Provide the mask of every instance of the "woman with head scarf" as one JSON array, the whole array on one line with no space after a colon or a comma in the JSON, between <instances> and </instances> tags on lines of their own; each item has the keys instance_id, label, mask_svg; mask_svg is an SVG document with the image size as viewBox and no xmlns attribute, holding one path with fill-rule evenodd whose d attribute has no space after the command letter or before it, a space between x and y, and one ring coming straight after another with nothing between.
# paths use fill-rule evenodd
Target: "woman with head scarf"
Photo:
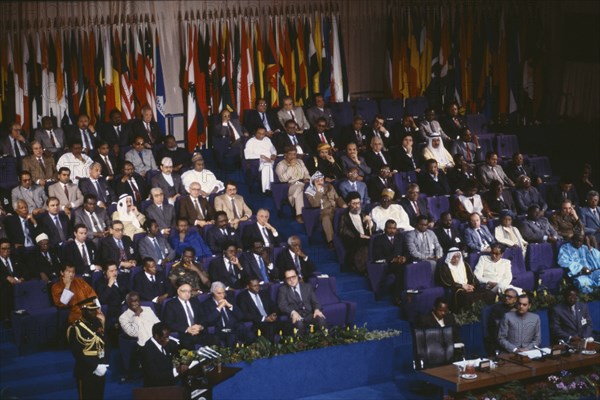
<instances>
[{"instance_id":1,"label":"woman with head scarf","mask_svg":"<svg viewBox=\"0 0 600 400\"><path fill-rule=\"evenodd\" d=\"M145 231L142 226L145 221L146 217L137 210L132 197L126 194L120 195L117 205L117 211L113 212L111 217L113 221L116 220L123 222L124 228L124 235L128 236L133 240L134 235L137 233L144 233Z\"/></svg>"},{"instance_id":2,"label":"woman with head scarf","mask_svg":"<svg viewBox=\"0 0 600 400\"><path fill-rule=\"evenodd\" d=\"M497 241L511 247L521 248L524 258L526 253L528 242L524 240L518 228L512 225L513 215L509 210L505 210L500 213L500 224L495 229L494 236L496 237Z\"/></svg>"},{"instance_id":3,"label":"woman with head scarf","mask_svg":"<svg viewBox=\"0 0 600 400\"><path fill-rule=\"evenodd\" d=\"M452 307L457 312L467 309L474 303L481 300L488 304L492 304L495 300L496 294L480 284L469 265L463 261L462 252L457 248L451 248L447 254L444 264L439 268L440 281L444 287L452 292Z\"/></svg>"},{"instance_id":4,"label":"woman with head scarf","mask_svg":"<svg viewBox=\"0 0 600 400\"><path fill-rule=\"evenodd\" d=\"M311 207L320 208L320 219L326 238L329 247L333 248L333 220L336 207L346 207L344 200L339 196L332 184L325 182L324 175L318 171L311 176L309 185L305 191L306 197Z\"/></svg>"},{"instance_id":5,"label":"woman with head scarf","mask_svg":"<svg viewBox=\"0 0 600 400\"><path fill-rule=\"evenodd\" d=\"M435 134L428 137L428 142L427 147L423 150L423 154L424 160L435 159L438 163L439 167L445 172L449 169L454 167L454 161L451 155L445 148L442 140L440 134Z\"/></svg>"}]
</instances>

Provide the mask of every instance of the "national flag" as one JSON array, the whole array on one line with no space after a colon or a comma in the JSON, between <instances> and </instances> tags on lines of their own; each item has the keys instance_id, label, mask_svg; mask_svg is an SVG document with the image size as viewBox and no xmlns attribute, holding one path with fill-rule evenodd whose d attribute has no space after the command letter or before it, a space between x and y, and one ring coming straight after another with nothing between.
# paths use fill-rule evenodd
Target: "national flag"
<instances>
[{"instance_id":1,"label":"national flag","mask_svg":"<svg viewBox=\"0 0 600 400\"><path fill-rule=\"evenodd\" d=\"M135 109L140 110L142 106L146 104L145 83L145 61L143 51L143 31L138 30L135 26L132 30L134 50L135 68L132 69L134 73L133 85L136 104Z\"/></svg>"},{"instance_id":2,"label":"national flag","mask_svg":"<svg viewBox=\"0 0 600 400\"><path fill-rule=\"evenodd\" d=\"M121 65L120 83L121 95L121 108L123 120L127 121L135 118L135 105L133 95L133 86L131 82L129 65L130 59L128 50L127 49L130 44L127 38L128 36L124 26L123 29L121 48L121 59L120 57Z\"/></svg>"},{"instance_id":3,"label":"national flag","mask_svg":"<svg viewBox=\"0 0 600 400\"><path fill-rule=\"evenodd\" d=\"M115 90L113 79L113 75L112 50L113 46L112 39L112 31L111 27L102 27L103 32L102 39L102 43L104 54L104 66L103 64L104 80L105 106L102 114L103 116L102 121L107 121L109 116L110 111L117 107L115 99ZM119 105L120 107L120 100Z\"/></svg>"},{"instance_id":4,"label":"national flag","mask_svg":"<svg viewBox=\"0 0 600 400\"><path fill-rule=\"evenodd\" d=\"M252 88L254 84L253 79L252 63L251 61L249 43L250 45L249 30L249 24L248 17L243 17L240 21L240 58L238 70L237 89L237 98L236 109L241 118L243 115L243 110L250 109L252 106Z\"/></svg>"},{"instance_id":5,"label":"national flag","mask_svg":"<svg viewBox=\"0 0 600 400\"><path fill-rule=\"evenodd\" d=\"M221 105L219 109L219 113L223 109L227 109L230 111L234 111L234 98L233 89L231 85L231 78L233 71L233 58L231 46L231 38L228 21L224 21L221 32L221 72L220 76L221 80Z\"/></svg>"},{"instance_id":6,"label":"national flag","mask_svg":"<svg viewBox=\"0 0 600 400\"><path fill-rule=\"evenodd\" d=\"M30 88L30 96L32 100L31 105L32 121L34 129L41 126L41 119L43 115L42 106L42 47L40 38L41 32L35 32L33 40L34 40L33 46L34 48L33 68L34 72L31 80L32 84ZM0 98L3 96L0 92ZM1 112L1 103L0 105L0 114ZM2 79L0 73L0 80Z\"/></svg>"},{"instance_id":7,"label":"national flag","mask_svg":"<svg viewBox=\"0 0 600 400\"><path fill-rule=\"evenodd\" d=\"M90 118L90 123L95 124L98 116L100 115L97 82L96 77L98 73L96 60L97 54L97 48L96 29L91 29L89 33L89 40L88 38L89 47L85 47L89 50L84 53L85 61L84 66L86 69L86 78L88 82L89 91L88 100L88 107Z\"/></svg>"},{"instance_id":8,"label":"national flag","mask_svg":"<svg viewBox=\"0 0 600 400\"><path fill-rule=\"evenodd\" d=\"M145 29L144 46L144 87L146 104L149 106L152 111L154 119L157 120L156 101L155 86L154 63L154 47L152 33L147 25Z\"/></svg>"},{"instance_id":9,"label":"national flag","mask_svg":"<svg viewBox=\"0 0 600 400\"><path fill-rule=\"evenodd\" d=\"M68 109L66 99L66 92L64 70L64 56L62 48L63 44L62 36L64 36L60 30L56 34L55 44L56 48L56 85L57 105L58 111L56 116L60 120L61 126L65 122L70 122L70 118L68 118ZM63 117L67 114L67 120Z\"/></svg>"},{"instance_id":10,"label":"national flag","mask_svg":"<svg viewBox=\"0 0 600 400\"><path fill-rule=\"evenodd\" d=\"M298 72L299 70L297 49L296 48L297 34L294 21L289 17L287 18L286 33L284 38L286 50L286 62L288 66L287 70L290 72L288 81L289 96L291 96L296 104L300 104L300 100L298 96L298 91L299 87L298 82Z\"/></svg>"},{"instance_id":11,"label":"national flag","mask_svg":"<svg viewBox=\"0 0 600 400\"><path fill-rule=\"evenodd\" d=\"M200 113L197 114L199 131L198 143L199 147L207 144L207 139L206 134L208 126L209 100L209 96L207 83L208 75L208 62L210 50L209 47L209 39L208 27L205 22L201 22L198 33L198 46L196 46L194 58L197 62L195 64L196 68L195 72L196 82L196 101Z\"/></svg>"},{"instance_id":12,"label":"national flag","mask_svg":"<svg viewBox=\"0 0 600 400\"><path fill-rule=\"evenodd\" d=\"M120 86L121 70L121 44L119 32L118 28L115 27L114 31L110 30L113 35L113 39L111 42L112 69L111 69L114 94L114 98L115 108L121 111L121 90Z\"/></svg>"},{"instance_id":13,"label":"national flag","mask_svg":"<svg viewBox=\"0 0 600 400\"><path fill-rule=\"evenodd\" d=\"M22 47L23 55L22 59L23 65L22 69L23 75L23 128L26 132L30 132L32 126L31 121L29 84L33 70L32 66L33 62L30 50L30 41L28 36L23 32L22 39Z\"/></svg>"},{"instance_id":14,"label":"national flag","mask_svg":"<svg viewBox=\"0 0 600 400\"><path fill-rule=\"evenodd\" d=\"M220 60L218 56L219 50L217 39L218 30L217 21L212 21L210 32L210 47L209 66L210 86L211 100L210 104L211 108L211 115L217 114L220 110L220 83L218 69L218 65L220 64Z\"/></svg>"},{"instance_id":15,"label":"national flag","mask_svg":"<svg viewBox=\"0 0 600 400\"><path fill-rule=\"evenodd\" d=\"M310 20L311 27L308 30L308 61L309 65L308 70L308 77L309 81L310 89L312 93L318 93L319 91L320 57L317 56L317 49L315 44L317 35L317 23L312 24L312 20ZM318 30L319 28L318 36L320 41L320 23L318 23ZM317 16L316 21L321 20Z\"/></svg>"},{"instance_id":16,"label":"national flag","mask_svg":"<svg viewBox=\"0 0 600 400\"><path fill-rule=\"evenodd\" d=\"M65 32L63 52L69 57L65 57L65 68L67 96L67 102L69 114L74 116L79 114L79 108L78 77L78 68L77 64L78 54L76 33L73 29L70 33Z\"/></svg>"},{"instance_id":17,"label":"national flag","mask_svg":"<svg viewBox=\"0 0 600 400\"><path fill-rule=\"evenodd\" d=\"M265 67L265 51L263 47L263 41L260 26L257 20L252 20L254 35L253 34L254 44L254 61L253 65L254 79L254 94L252 104L256 98L264 98L266 95L266 89L265 78L266 74Z\"/></svg>"},{"instance_id":18,"label":"national flag","mask_svg":"<svg viewBox=\"0 0 600 400\"><path fill-rule=\"evenodd\" d=\"M346 60L344 47L343 40L341 32L342 32L341 23L342 22L338 21L338 34L339 50L339 54L341 65L342 78L343 96L343 101L350 101L349 86L347 70Z\"/></svg>"},{"instance_id":19,"label":"national flag","mask_svg":"<svg viewBox=\"0 0 600 400\"><path fill-rule=\"evenodd\" d=\"M277 55L276 30L276 21L273 20L278 17L269 16L268 31L267 30L268 40L265 55L265 81L267 85L271 107L277 107L279 103L278 94L278 84L279 64Z\"/></svg>"},{"instance_id":20,"label":"national flag","mask_svg":"<svg viewBox=\"0 0 600 400\"><path fill-rule=\"evenodd\" d=\"M197 61L194 56L196 46L198 37L195 25L190 21L187 27L185 39L186 46L185 59L185 66L183 87L187 94L187 99L186 103L187 109L186 115L187 121L187 130L186 139L188 147L188 151L193 151L198 143L198 122L196 114L197 107L195 87L196 81L195 75L196 69L195 64Z\"/></svg>"},{"instance_id":21,"label":"national flag","mask_svg":"<svg viewBox=\"0 0 600 400\"><path fill-rule=\"evenodd\" d=\"M297 23L297 29L296 46L298 67L297 80L298 83L297 96L300 105L304 105L309 97L308 72L308 64L305 46L305 42L306 38L305 33L306 25L303 17L299 17Z\"/></svg>"},{"instance_id":22,"label":"national flag","mask_svg":"<svg viewBox=\"0 0 600 400\"><path fill-rule=\"evenodd\" d=\"M281 88L278 92L280 97L291 95L291 88L292 84L291 71L292 69L289 46L287 44L288 34L286 28L286 23L283 16L278 17L278 29L277 33L278 37L277 39L279 63L280 64L279 68L281 72L280 77Z\"/></svg>"},{"instance_id":23,"label":"national flag","mask_svg":"<svg viewBox=\"0 0 600 400\"><path fill-rule=\"evenodd\" d=\"M165 89L162 62L161 63L162 58L160 52L158 29L157 28L155 37L156 39L156 91L157 123L162 132L167 132L166 127L166 111L165 107L166 103L166 93Z\"/></svg>"},{"instance_id":24,"label":"national flag","mask_svg":"<svg viewBox=\"0 0 600 400\"><path fill-rule=\"evenodd\" d=\"M95 65L96 65L95 72L97 92L98 104L97 102L99 121L104 121L106 98L105 93L105 77L104 54L104 39L103 28L99 27L96 32L97 36L96 43L97 47L97 51Z\"/></svg>"},{"instance_id":25,"label":"national flag","mask_svg":"<svg viewBox=\"0 0 600 400\"><path fill-rule=\"evenodd\" d=\"M24 116L23 89L23 63L22 61L24 56L20 40L17 33L13 38L13 53L14 61L13 59L14 79L14 91L15 113L15 122L16 122L22 125Z\"/></svg>"},{"instance_id":26,"label":"national flag","mask_svg":"<svg viewBox=\"0 0 600 400\"><path fill-rule=\"evenodd\" d=\"M320 78L320 91L327 102L331 98L331 73L332 69L331 62L331 26L329 17L323 15L321 20L322 26L322 32L323 44L321 56L321 65L322 63Z\"/></svg>"},{"instance_id":27,"label":"national flag","mask_svg":"<svg viewBox=\"0 0 600 400\"><path fill-rule=\"evenodd\" d=\"M337 18L334 14L332 17L332 60L331 89L331 102L343 102L344 100L343 80L342 75L341 58L339 38L339 33L337 23Z\"/></svg>"}]
</instances>

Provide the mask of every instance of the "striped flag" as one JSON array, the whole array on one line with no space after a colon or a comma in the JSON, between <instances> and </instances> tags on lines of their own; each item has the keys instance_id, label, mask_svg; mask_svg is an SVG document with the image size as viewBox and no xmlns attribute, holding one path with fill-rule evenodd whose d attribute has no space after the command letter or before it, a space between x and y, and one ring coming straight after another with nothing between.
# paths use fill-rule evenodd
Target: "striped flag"
<instances>
[{"instance_id":1,"label":"striped flag","mask_svg":"<svg viewBox=\"0 0 600 400\"><path fill-rule=\"evenodd\" d=\"M187 124L187 137L188 151L193 151L198 142L198 123L196 115L197 106L195 86L196 82L195 73L197 69L195 65L197 61L194 55L198 37L196 29L196 26L192 26L193 23L189 23L186 32L186 44L185 61L186 65L183 86L185 91L187 91L186 112Z\"/></svg>"},{"instance_id":2,"label":"striped flag","mask_svg":"<svg viewBox=\"0 0 600 400\"><path fill-rule=\"evenodd\" d=\"M144 40L144 88L146 104L149 106L152 111L154 119L157 120L156 100L154 66L154 53L153 36L148 26L146 26Z\"/></svg>"},{"instance_id":3,"label":"striped flag","mask_svg":"<svg viewBox=\"0 0 600 400\"><path fill-rule=\"evenodd\" d=\"M120 73L121 93L121 107L123 120L126 121L134 119L135 115L134 113L135 109L135 105L133 95L133 86L131 82L130 76L129 61L127 47L129 44L127 38L127 33L123 27L123 30L121 48L121 69Z\"/></svg>"},{"instance_id":4,"label":"striped flag","mask_svg":"<svg viewBox=\"0 0 600 400\"><path fill-rule=\"evenodd\" d=\"M276 23L273 16L269 16L268 32L267 30L268 40L265 56L265 80L268 86L271 107L277 107L279 103L278 94L278 83L279 67L280 67L277 56L276 31Z\"/></svg>"}]
</instances>

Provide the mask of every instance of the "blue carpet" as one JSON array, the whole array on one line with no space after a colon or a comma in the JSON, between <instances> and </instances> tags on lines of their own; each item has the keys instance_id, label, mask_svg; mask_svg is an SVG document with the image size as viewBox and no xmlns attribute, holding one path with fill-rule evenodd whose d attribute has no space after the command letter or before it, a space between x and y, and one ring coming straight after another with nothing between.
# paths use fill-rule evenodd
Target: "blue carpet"
<instances>
[{"instance_id":1,"label":"blue carpet","mask_svg":"<svg viewBox=\"0 0 600 400\"><path fill-rule=\"evenodd\" d=\"M295 222L292 209L287 205L278 213L271 198L259 194L256 187L251 192L244 181L240 170L225 174L215 168L210 154L205 153L206 164L222 181L233 180L238 183L238 193L244 197L251 208L255 211L259 208L268 208L271 214L270 221L285 239L291 235L298 235L307 254L315 263L319 271L336 277L338 294L341 299L357 302L356 326L365 325L370 329L385 329L392 328L402 330L402 335L394 340L395 368L397 372L409 372L411 367L407 357L412 351L410 334L408 324L400 318L400 309L392 305L388 297L383 297L377 302L366 278L352 274L340 272L339 262L334 251L327 248L323 234L320 228L311 236L310 243L303 226ZM58 349L39 351L39 349L26 349L25 355L19 356L12 337L12 331L0 327L0 398L41 399L76 399L75 382L72 375L73 358L67 349ZM400 374L392 381L309 397L305 399L429 399L439 397L436 393L427 392L430 388L420 386L408 375ZM123 374L118 348L111 352L111 366L108 372L105 399L132 399L132 388L142 386L141 379L121 383ZM274 375L273 379L286 379Z\"/></svg>"}]
</instances>

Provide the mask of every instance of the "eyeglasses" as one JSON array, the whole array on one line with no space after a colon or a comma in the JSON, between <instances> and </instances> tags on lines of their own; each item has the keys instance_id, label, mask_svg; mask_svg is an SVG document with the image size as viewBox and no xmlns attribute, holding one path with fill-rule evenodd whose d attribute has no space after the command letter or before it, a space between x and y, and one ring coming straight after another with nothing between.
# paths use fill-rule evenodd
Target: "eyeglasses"
<instances>
[{"instance_id":1,"label":"eyeglasses","mask_svg":"<svg viewBox=\"0 0 600 400\"><path fill-rule=\"evenodd\" d=\"M136 142L135 145L144 145L144 142Z\"/></svg>"},{"instance_id":2,"label":"eyeglasses","mask_svg":"<svg viewBox=\"0 0 600 400\"><path fill-rule=\"evenodd\" d=\"M4 247L0 247L0 250L10 250L11 248L10 246L6 246Z\"/></svg>"},{"instance_id":3,"label":"eyeglasses","mask_svg":"<svg viewBox=\"0 0 600 400\"><path fill-rule=\"evenodd\" d=\"M520 308L521 306L525 307L529 305L529 303L523 303L519 302L518 305Z\"/></svg>"},{"instance_id":4,"label":"eyeglasses","mask_svg":"<svg viewBox=\"0 0 600 400\"><path fill-rule=\"evenodd\" d=\"M286 277L285 280L292 280L297 278L297 275L293 275L293 276Z\"/></svg>"}]
</instances>

